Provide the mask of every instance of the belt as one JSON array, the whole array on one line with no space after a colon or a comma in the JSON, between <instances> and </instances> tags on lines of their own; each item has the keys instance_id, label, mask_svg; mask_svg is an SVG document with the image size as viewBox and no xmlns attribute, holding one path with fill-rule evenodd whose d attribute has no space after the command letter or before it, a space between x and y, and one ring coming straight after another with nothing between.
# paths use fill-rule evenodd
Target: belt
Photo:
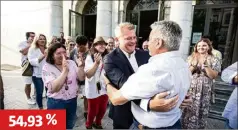
<instances>
[{"instance_id":1,"label":"belt","mask_svg":"<svg viewBox=\"0 0 238 130\"><path fill-rule=\"evenodd\" d=\"M141 124L135 119L133 119L133 121L134 125L138 127L140 129L138 130L149 129L181 129L180 118L174 125L166 127L155 128L151 128L147 126L145 126ZM175 128L178 127L180 128Z\"/></svg>"}]
</instances>

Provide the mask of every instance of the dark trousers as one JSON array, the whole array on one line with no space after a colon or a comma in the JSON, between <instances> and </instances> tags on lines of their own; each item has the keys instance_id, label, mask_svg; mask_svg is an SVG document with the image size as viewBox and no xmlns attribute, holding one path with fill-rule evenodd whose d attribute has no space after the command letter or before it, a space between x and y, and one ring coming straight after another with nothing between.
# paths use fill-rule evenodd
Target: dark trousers
<instances>
[{"instance_id":1,"label":"dark trousers","mask_svg":"<svg viewBox=\"0 0 238 130\"><path fill-rule=\"evenodd\" d=\"M168 127L154 128L150 128L146 126L143 126L143 129L181 129L181 124L179 119L174 125ZM133 121L133 125L132 125L131 129L139 129L139 127L138 127L140 123L138 121L134 119Z\"/></svg>"},{"instance_id":2,"label":"dark trousers","mask_svg":"<svg viewBox=\"0 0 238 130\"><path fill-rule=\"evenodd\" d=\"M88 99L88 114L87 116L86 127L91 127L94 121L95 118L95 122L97 125L101 125L101 121L104 116L105 112L106 112L108 100L108 96L105 94L93 99Z\"/></svg>"},{"instance_id":3,"label":"dark trousers","mask_svg":"<svg viewBox=\"0 0 238 130\"><path fill-rule=\"evenodd\" d=\"M113 122L113 129L130 129L128 128L127 128L118 124L117 124Z\"/></svg>"},{"instance_id":4,"label":"dark trousers","mask_svg":"<svg viewBox=\"0 0 238 130\"><path fill-rule=\"evenodd\" d=\"M43 108L42 99L43 90L44 86L42 78L37 78L39 77L32 76L32 80L35 87L36 93L36 101L39 108Z\"/></svg>"},{"instance_id":5,"label":"dark trousers","mask_svg":"<svg viewBox=\"0 0 238 130\"><path fill-rule=\"evenodd\" d=\"M229 126L229 120L227 118L225 124L225 129L234 129Z\"/></svg>"},{"instance_id":6,"label":"dark trousers","mask_svg":"<svg viewBox=\"0 0 238 130\"><path fill-rule=\"evenodd\" d=\"M0 109L4 109L4 95L1 95L0 93Z\"/></svg>"},{"instance_id":7,"label":"dark trousers","mask_svg":"<svg viewBox=\"0 0 238 130\"><path fill-rule=\"evenodd\" d=\"M66 129L73 129L74 125L75 125L76 117L77 102L77 98L70 99L68 100L64 100L58 99L48 98L47 101L47 109L65 109L66 111Z\"/></svg>"}]
</instances>

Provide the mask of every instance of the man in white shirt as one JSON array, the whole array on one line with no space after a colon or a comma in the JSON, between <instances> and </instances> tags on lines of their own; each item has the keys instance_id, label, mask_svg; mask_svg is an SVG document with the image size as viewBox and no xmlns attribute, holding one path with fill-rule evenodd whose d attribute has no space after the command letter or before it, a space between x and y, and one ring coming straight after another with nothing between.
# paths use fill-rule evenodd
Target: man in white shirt
<instances>
[{"instance_id":1,"label":"man in white shirt","mask_svg":"<svg viewBox=\"0 0 238 130\"><path fill-rule=\"evenodd\" d=\"M226 128L231 129L238 129L238 124L237 109L238 105L237 107L238 102L237 97L237 91L238 79L238 75L237 70L238 62L236 62L234 63L225 69L223 71L221 76L222 80L230 84L236 85L235 88L232 93L227 103L223 113L222 115L225 119L226 117Z\"/></svg>"},{"instance_id":2,"label":"man in white shirt","mask_svg":"<svg viewBox=\"0 0 238 130\"><path fill-rule=\"evenodd\" d=\"M26 32L26 37L27 41L24 41L22 42L18 45L19 51L21 54L21 65L22 65L26 62L27 58L28 51L34 39L35 35L35 33L33 32ZM37 103L33 100L32 100L30 95L31 91L32 77L30 76L23 76L23 78L25 85L25 92L27 99L27 103L32 105L33 104Z\"/></svg>"},{"instance_id":3,"label":"man in white shirt","mask_svg":"<svg viewBox=\"0 0 238 130\"><path fill-rule=\"evenodd\" d=\"M142 129L157 128L167 128L176 129L181 128L180 121L181 113L180 106L185 97L190 86L191 73L187 64L182 58L179 52L178 52L182 35L182 31L178 24L174 22L170 21L159 21L161 22L156 22L151 26L152 30L150 34L149 47L149 52L151 56L152 56L147 64L140 66L136 72L125 82L120 90L115 89L108 79L105 77L107 91L109 98L114 105L121 105L131 100L140 99L146 99L150 98L159 93L170 91L170 94L165 98L170 98L179 95L179 100L176 106L169 111L165 112L145 111L133 103L131 108L134 118L134 127Z\"/></svg>"}]
</instances>

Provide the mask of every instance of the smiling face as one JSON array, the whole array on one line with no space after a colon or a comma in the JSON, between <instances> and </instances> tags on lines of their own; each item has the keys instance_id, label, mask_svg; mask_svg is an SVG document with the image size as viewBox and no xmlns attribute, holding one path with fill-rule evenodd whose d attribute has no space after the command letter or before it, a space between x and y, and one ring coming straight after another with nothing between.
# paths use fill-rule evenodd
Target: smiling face
<instances>
[{"instance_id":1,"label":"smiling face","mask_svg":"<svg viewBox=\"0 0 238 130\"><path fill-rule=\"evenodd\" d=\"M129 30L128 28L123 28L122 31L122 35L118 38L119 42L119 45L120 49L121 49L127 52L128 53L133 53L136 48L137 39L134 28L133 30Z\"/></svg>"},{"instance_id":2,"label":"smiling face","mask_svg":"<svg viewBox=\"0 0 238 130\"><path fill-rule=\"evenodd\" d=\"M38 40L37 41L38 46L45 46L46 44L46 37L44 35L40 35Z\"/></svg>"},{"instance_id":3,"label":"smiling face","mask_svg":"<svg viewBox=\"0 0 238 130\"><path fill-rule=\"evenodd\" d=\"M99 53L103 53L106 49L106 46L104 42L98 42L97 44L96 42L95 48Z\"/></svg>"},{"instance_id":4,"label":"smiling face","mask_svg":"<svg viewBox=\"0 0 238 130\"><path fill-rule=\"evenodd\" d=\"M196 48L198 53L203 54L207 54L209 49L210 49L208 43L203 41L202 41L197 44L197 48Z\"/></svg>"}]
</instances>

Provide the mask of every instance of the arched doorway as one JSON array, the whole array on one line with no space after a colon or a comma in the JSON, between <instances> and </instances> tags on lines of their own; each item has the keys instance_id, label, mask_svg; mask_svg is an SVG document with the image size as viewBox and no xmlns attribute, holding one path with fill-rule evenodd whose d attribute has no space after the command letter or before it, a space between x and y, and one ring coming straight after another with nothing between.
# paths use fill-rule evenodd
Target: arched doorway
<instances>
[{"instance_id":1,"label":"arched doorway","mask_svg":"<svg viewBox=\"0 0 238 130\"><path fill-rule=\"evenodd\" d=\"M157 21L158 13L158 8L159 0L130 0L127 6L127 12L126 21L128 21L136 25L136 31L138 38L139 36L138 46L141 47L143 42L143 41L147 40L150 32L151 31L150 26L153 22Z\"/></svg>"},{"instance_id":2,"label":"arched doorway","mask_svg":"<svg viewBox=\"0 0 238 130\"><path fill-rule=\"evenodd\" d=\"M77 36L78 35L84 35L88 37L88 39L94 39L94 38L96 34L96 21L97 5L97 1L95 0L89 0L85 1L78 1L77 5L76 3L75 11L71 10L70 9L69 20L69 35L73 37Z\"/></svg>"},{"instance_id":3,"label":"arched doorway","mask_svg":"<svg viewBox=\"0 0 238 130\"><path fill-rule=\"evenodd\" d=\"M95 0L88 0L88 1L85 6L83 10L83 17L84 15L83 24L84 22L83 27L83 32L84 32L83 34L89 38L87 39L94 39L96 35L96 21L97 5L97 1Z\"/></svg>"}]
</instances>

